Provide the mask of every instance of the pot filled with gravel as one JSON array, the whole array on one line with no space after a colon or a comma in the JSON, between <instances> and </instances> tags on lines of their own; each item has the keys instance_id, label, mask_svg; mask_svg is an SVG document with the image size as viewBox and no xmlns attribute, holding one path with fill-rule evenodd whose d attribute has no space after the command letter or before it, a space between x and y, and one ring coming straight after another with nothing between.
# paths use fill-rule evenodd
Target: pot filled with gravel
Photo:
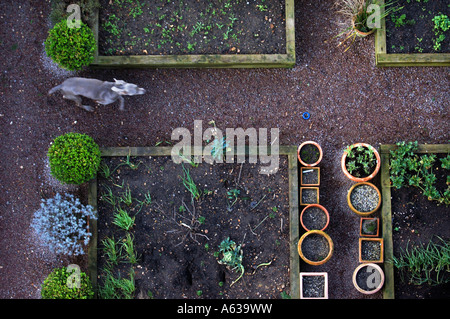
<instances>
[{"instance_id":1,"label":"pot filled with gravel","mask_svg":"<svg viewBox=\"0 0 450 319\"><path fill-rule=\"evenodd\" d=\"M361 216L367 216L377 211L381 204L381 194L378 188L373 184L369 182L361 182L353 185L349 190L347 196L347 201L349 206L352 211Z\"/></svg>"}]
</instances>

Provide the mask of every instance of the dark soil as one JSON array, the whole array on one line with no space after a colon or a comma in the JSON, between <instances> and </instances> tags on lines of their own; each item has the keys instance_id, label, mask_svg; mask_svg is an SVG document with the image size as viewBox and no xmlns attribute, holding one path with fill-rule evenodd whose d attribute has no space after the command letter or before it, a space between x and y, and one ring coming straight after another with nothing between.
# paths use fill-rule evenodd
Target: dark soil
<instances>
[{"instance_id":1,"label":"dark soil","mask_svg":"<svg viewBox=\"0 0 450 319\"><path fill-rule=\"evenodd\" d=\"M345 145L364 140L378 149L380 144L390 144L403 140L424 143L448 143L450 136L448 128L449 68L438 67L376 68L374 53L374 36L357 40L346 53L333 37L340 31L338 24L344 20L333 13L331 1L295 1L296 66L292 69L89 69L76 73L60 70L45 57L43 43L48 33L50 2L5 0L0 2L1 71L0 78L0 154L2 159L0 166L0 298L40 298L40 285L53 268L66 265L71 261L79 264L87 272L86 262L54 255L39 243L30 228L30 221L44 195L67 191L77 194L83 203L87 204L86 185L68 188L49 177L46 156L49 145L56 136L72 131L89 134L101 147L130 146L153 146L160 141L170 141L173 128L184 127L193 132L193 120L214 121L219 128L280 128L280 145L298 145L307 140L318 141L324 152L321 168L320 204L327 208L331 216L327 231L334 243L334 256L322 266L311 266L301 262L301 271L329 272L329 299L343 299L382 298L381 292L368 296L359 293L352 285L352 274L358 263L359 216L349 210L345 196L353 183L345 177L340 168L340 158ZM74 75L111 81L115 78L138 84L147 89L147 93L138 97L125 97L125 112L119 112L117 104L97 106L91 101L85 102L95 107L95 112L89 114L58 94L47 96L48 90ZM417 230L429 211L425 209L416 214L422 218L405 220L403 238L408 234L419 237L412 229ZM429 223L437 232L448 229L449 221L441 218ZM402 202L395 201L411 210L410 200L406 196ZM271 267L262 267L255 272L256 279ZM308 121L301 117L306 110L312 115ZM232 289L244 283L245 275ZM421 236L427 231L422 229Z\"/></svg>"},{"instance_id":2,"label":"dark soil","mask_svg":"<svg viewBox=\"0 0 450 319\"><path fill-rule=\"evenodd\" d=\"M404 9L390 15L397 18L405 13L404 24L397 27L391 17L386 18L386 48L388 53L446 53L450 52L450 30L441 33L445 35L445 39L441 44L440 50L434 50L435 40L439 35L435 35L433 17L441 13L450 17L450 9L447 1L429 1L407 0L398 0L395 4Z\"/></svg>"},{"instance_id":3,"label":"dark soil","mask_svg":"<svg viewBox=\"0 0 450 319\"><path fill-rule=\"evenodd\" d=\"M136 218L132 231L139 261L133 268L136 275L136 295L151 295L155 298L198 298L201 290L201 298L280 298L283 291L289 293L289 194L287 176L287 157L280 157L280 172L270 176L259 174L258 164L202 164L194 168L186 163L190 175L202 193L199 199L191 202L191 194L184 188L180 176L184 176L182 165L174 164L170 157L137 157L130 162L142 164L135 170L123 165L107 180L99 178L99 196L111 188L116 196L121 196L128 185L132 195L136 198L131 206L120 205ZM215 255L221 242L228 237L242 247L243 255L244 276L230 288L231 283L238 278L240 271L235 272L218 263L219 258ZM125 237L124 232L112 223L113 206L99 199L99 242L107 237L118 239ZM103 162L111 168L117 167L124 158L105 158ZM149 191L153 203L144 206L138 205ZM238 189L240 193L236 202L228 197L228 191ZM105 266L106 258L99 252L99 272ZM126 273L131 265L125 264L114 271ZM264 198L253 210L250 205L254 201L259 201ZM264 263L271 263L267 266L256 267Z\"/></svg>"},{"instance_id":4,"label":"dark soil","mask_svg":"<svg viewBox=\"0 0 450 319\"><path fill-rule=\"evenodd\" d=\"M303 205L313 204L317 204L319 203L319 199L320 193L316 188L310 188L302 187L300 190L301 201Z\"/></svg>"},{"instance_id":5,"label":"dark soil","mask_svg":"<svg viewBox=\"0 0 450 319\"><path fill-rule=\"evenodd\" d=\"M324 260L328 255L330 250L330 246L326 238L322 235L313 233L305 237L301 245L301 247L304 257L309 260L314 262L318 262Z\"/></svg>"},{"instance_id":6,"label":"dark soil","mask_svg":"<svg viewBox=\"0 0 450 319\"><path fill-rule=\"evenodd\" d=\"M170 1L152 0L133 1L129 0L101 0L102 8L99 13L99 55L133 55L228 54L284 54L286 49L285 14L285 2L272 0L228 0L224 1L216 0L207 1L183 0L174 0Z\"/></svg>"},{"instance_id":7,"label":"dark soil","mask_svg":"<svg viewBox=\"0 0 450 319\"><path fill-rule=\"evenodd\" d=\"M301 185L305 186L312 185L317 185L319 184L320 176L320 172L318 168L311 168L307 167L305 168L301 168L301 176L302 180L301 181Z\"/></svg>"},{"instance_id":8,"label":"dark soil","mask_svg":"<svg viewBox=\"0 0 450 319\"><path fill-rule=\"evenodd\" d=\"M325 226L327 222L327 217L324 211L318 207L313 206L315 207L310 207L306 209L303 213L302 218L303 224L307 229L305 230L322 230Z\"/></svg>"},{"instance_id":9,"label":"dark soil","mask_svg":"<svg viewBox=\"0 0 450 319\"><path fill-rule=\"evenodd\" d=\"M437 236L445 240L450 240L450 220L449 207L444 205L437 206L435 202L429 201L421 192L418 188L412 187L406 187L399 189L392 188L391 191L392 196L393 232L394 256L398 256L408 248L416 247L422 244L426 244L431 240L438 242ZM394 268L395 282L395 297L401 299L415 299L446 298L450 298L450 282L444 285L432 286L425 284L420 286L416 286L408 283L408 274L403 274L404 281L399 271ZM434 172L437 178L436 187L440 192L446 187L445 183L448 172L441 168L436 169L440 164L433 167ZM441 153L435 163L440 163L439 158L444 157Z\"/></svg>"},{"instance_id":10,"label":"dark soil","mask_svg":"<svg viewBox=\"0 0 450 319\"><path fill-rule=\"evenodd\" d=\"M311 144L306 144L301 148L300 153L300 157L303 162L307 164L312 164L316 163L319 159L320 155L320 153L318 149L315 145Z\"/></svg>"}]
</instances>

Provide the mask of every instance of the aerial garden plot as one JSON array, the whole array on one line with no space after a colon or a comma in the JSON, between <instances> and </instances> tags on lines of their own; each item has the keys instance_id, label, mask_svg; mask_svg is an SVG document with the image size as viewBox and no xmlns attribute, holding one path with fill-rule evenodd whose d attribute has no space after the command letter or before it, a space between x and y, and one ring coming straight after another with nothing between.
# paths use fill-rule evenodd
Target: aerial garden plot
<instances>
[{"instance_id":1,"label":"aerial garden plot","mask_svg":"<svg viewBox=\"0 0 450 319\"><path fill-rule=\"evenodd\" d=\"M444 1L422 0L338 0L329 2L281 0L88 0L53 0L48 7L42 48L46 67L35 72L40 81L26 78L27 68L13 60L0 78L8 107L0 116L11 132L0 132L6 158L20 151L20 158L5 163L5 213L0 219L5 224L20 211L23 217L11 224L17 233L1 228L8 238L1 255L0 280L10 280L14 267L26 258L27 271L19 284L33 289L34 297L46 299L159 299L193 300L202 299L450 299L450 150L448 126L448 67L450 63L449 5ZM9 109L28 106L32 96L39 100L39 109ZM29 245L30 255L16 256L24 250L21 245ZM192 130L194 139L178 148ZM204 132L196 126L204 120L209 125ZM373 7L379 19L371 25ZM1 292L11 297L12 287ZM31 193L41 201L31 203ZM11 43L4 36L5 48ZM8 50L18 50L13 43ZM11 88L21 85L17 93Z\"/></svg>"}]
</instances>

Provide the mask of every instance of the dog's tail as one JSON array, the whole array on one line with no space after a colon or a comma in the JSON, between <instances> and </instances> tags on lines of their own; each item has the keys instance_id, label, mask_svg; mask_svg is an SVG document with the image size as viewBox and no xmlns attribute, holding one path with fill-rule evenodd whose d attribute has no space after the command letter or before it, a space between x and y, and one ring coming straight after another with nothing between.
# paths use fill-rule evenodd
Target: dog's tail
<instances>
[{"instance_id":1,"label":"dog's tail","mask_svg":"<svg viewBox=\"0 0 450 319\"><path fill-rule=\"evenodd\" d=\"M48 91L49 96L50 95L57 91L61 88L62 84L60 85L59 85L55 87L54 87Z\"/></svg>"}]
</instances>

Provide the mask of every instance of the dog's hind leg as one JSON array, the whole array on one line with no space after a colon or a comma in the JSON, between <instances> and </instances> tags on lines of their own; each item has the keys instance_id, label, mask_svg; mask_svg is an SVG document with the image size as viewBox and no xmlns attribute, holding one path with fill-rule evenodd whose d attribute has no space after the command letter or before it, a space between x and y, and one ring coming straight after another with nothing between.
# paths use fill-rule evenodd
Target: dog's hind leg
<instances>
[{"instance_id":1,"label":"dog's hind leg","mask_svg":"<svg viewBox=\"0 0 450 319\"><path fill-rule=\"evenodd\" d=\"M64 91L63 98L71 100L75 102L77 106L87 111L92 112L95 110L90 106L86 105L82 105L82 100L80 96L66 93Z\"/></svg>"}]
</instances>

